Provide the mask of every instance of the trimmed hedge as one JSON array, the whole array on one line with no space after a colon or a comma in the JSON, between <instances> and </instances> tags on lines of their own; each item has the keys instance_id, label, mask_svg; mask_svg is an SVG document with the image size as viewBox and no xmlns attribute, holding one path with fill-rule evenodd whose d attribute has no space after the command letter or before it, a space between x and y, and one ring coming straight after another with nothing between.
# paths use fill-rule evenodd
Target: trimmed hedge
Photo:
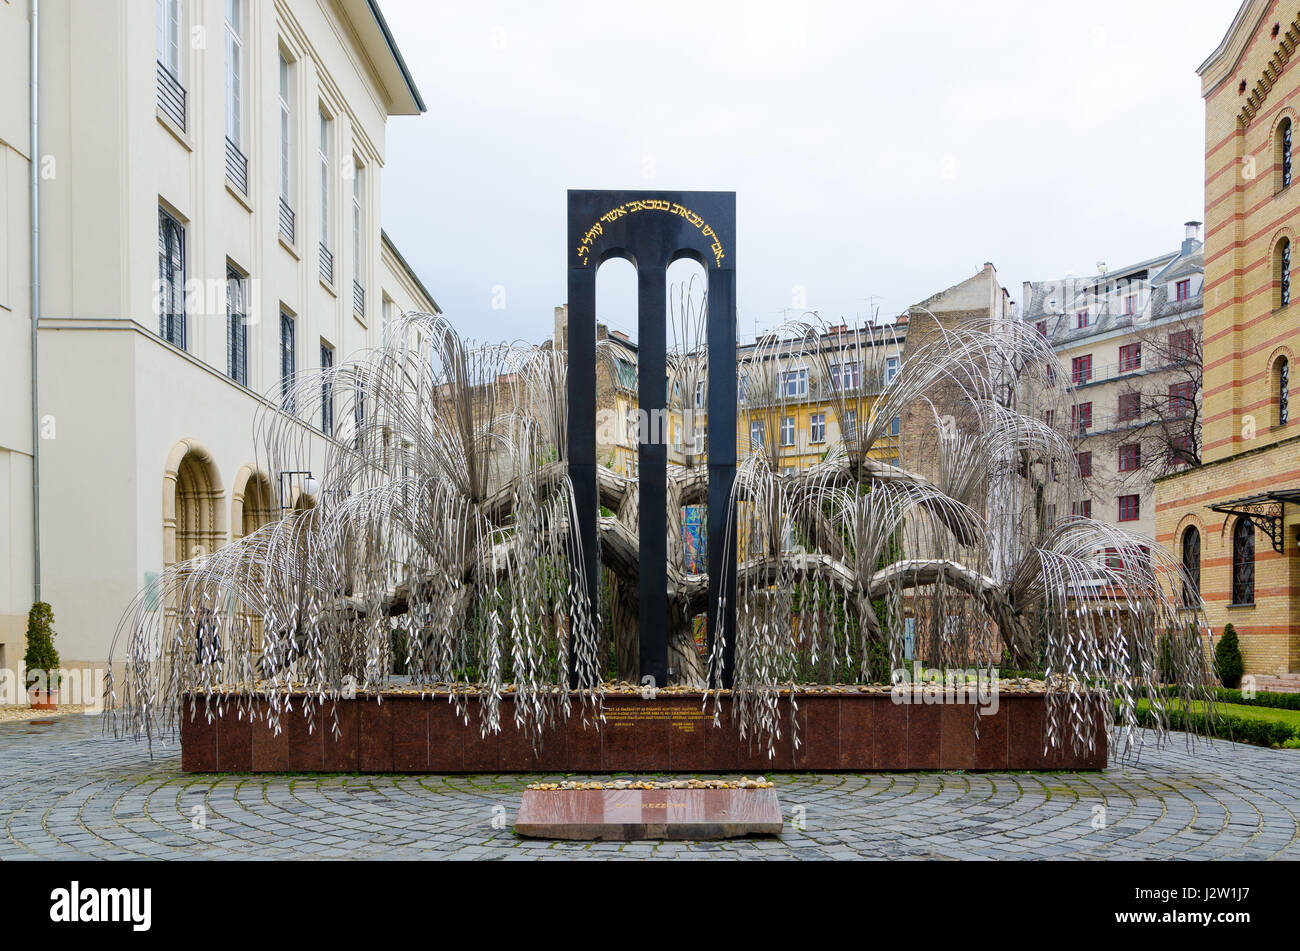
<instances>
[{"instance_id":1,"label":"trimmed hedge","mask_svg":"<svg viewBox=\"0 0 1300 951\"><path fill-rule=\"evenodd\" d=\"M1240 689L1216 688L1215 693L1215 698L1218 702L1292 710L1300 710L1300 693L1256 692L1253 698L1244 698Z\"/></svg>"},{"instance_id":2,"label":"trimmed hedge","mask_svg":"<svg viewBox=\"0 0 1300 951\"><path fill-rule=\"evenodd\" d=\"M1300 745L1300 730L1288 724L1272 721L1249 719L1216 711L1214 732L1216 736L1232 741L1267 747L1292 747ZM1188 715L1186 710L1172 707L1167 710L1169 728L1176 731L1197 732L1197 727L1204 728L1205 719L1203 714ZM1144 727L1152 727L1155 719L1147 705L1140 705L1137 712L1137 724Z\"/></svg>"},{"instance_id":3,"label":"trimmed hedge","mask_svg":"<svg viewBox=\"0 0 1300 951\"><path fill-rule=\"evenodd\" d=\"M1244 697L1242 690L1217 687L1212 690L1215 702L1291 710L1300 710L1300 692L1292 693L1257 691L1254 696L1248 699ZM1181 693L1178 687L1170 685L1162 688L1166 697L1177 696ZM1140 697L1146 698L1151 691L1143 689L1138 692Z\"/></svg>"}]
</instances>

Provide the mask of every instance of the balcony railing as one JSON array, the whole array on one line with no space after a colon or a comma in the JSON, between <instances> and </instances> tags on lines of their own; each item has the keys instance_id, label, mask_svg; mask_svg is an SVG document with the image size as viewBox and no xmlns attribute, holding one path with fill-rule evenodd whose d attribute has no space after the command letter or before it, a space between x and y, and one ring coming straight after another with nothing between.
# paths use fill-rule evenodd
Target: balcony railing
<instances>
[{"instance_id":1,"label":"balcony railing","mask_svg":"<svg viewBox=\"0 0 1300 951\"><path fill-rule=\"evenodd\" d=\"M227 179L246 197L248 193L248 161L240 149L228 136L225 141L225 162Z\"/></svg>"},{"instance_id":2,"label":"balcony railing","mask_svg":"<svg viewBox=\"0 0 1300 951\"><path fill-rule=\"evenodd\" d=\"M279 220L280 234L292 245L295 240L295 213L282 196L279 200Z\"/></svg>"},{"instance_id":3,"label":"balcony railing","mask_svg":"<svg viewBox=\"0 0 1300 951\"><path fill-rule=\"evenodd\" d=\"M320 246L320 276L328 285L333 285L334 281L334 257L331 251L322 243Z\"/></svg>"},{"instance_id":4,"label":"balcony railing","mask_svg":"<svg viewBox=\"0 0 1300 951\"><path fill-rule=\"evenodd\" d=\"M363 316L365 315L365 292L363 287L360 282L354 279L353 284L353 295L354 309L357 314Z\"/></svg>"},{"instance_id":5,"label":"balcony railing","mask_svg":"<svg viewBox=\"0 0 1300 951\"><path fill-rule=\"evenodd\" d=\"M186 91L179 81L160 60L157 64L158 107L183 130L186 128Z\"/></svg>"}]
</instances>

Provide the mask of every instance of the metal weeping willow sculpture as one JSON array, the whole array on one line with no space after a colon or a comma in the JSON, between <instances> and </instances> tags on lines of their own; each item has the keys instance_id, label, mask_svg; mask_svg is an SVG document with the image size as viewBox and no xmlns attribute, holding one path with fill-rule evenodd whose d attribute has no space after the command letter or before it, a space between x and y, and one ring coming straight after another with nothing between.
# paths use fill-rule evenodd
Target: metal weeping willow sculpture
<instances>
[{"instance_id":1,"label":"metal weeping willow sculpture","mask_svg":"<svg viewBox=\"0 0 1300 951\"><path fill-rule=\"evenodd\" d=\"M343 365L299 375L256 422L266 470L278 476L281 517L213 553L172 567L128 611L113 648L126 671L112 702L130 731L141 733L176 724L184 696L204 695L246 708L258 696L270 701L273 718L296 692L309 716L335 698L384 685L398 660L413 684L448 688L462 712L469 692L484 698L482 730L496 730L500 695L512 693L516 718L538 725L594 697L600 683L590 594L574 585L573 495L561 456L565 431L563 353L532 346L468 346L442 317L409 316L390 324L390 342ZM317 497L307 497L284 475L320 472ZM329 441L306 420L342 420ZM578 690L558 689L571 665L580 673Z\"/></svg>"},{"instance_id":2,"label":"metal weeping willow sculpture","mask_svg":"<svg viewBox=\"0 0 1300 951\"><path fill-rule=\"evenodd\" d=\"M708 578L685 561L681 519L707 497L703 454L683 451L669 467L667 595L674 683L705 698L731 695L742 734L768 744L793 727L776 700L827 684L889 683L906 661L905 630L929 667L1044 671L1047 745L1090 748L1098 740L1088 698L1115 701L1127 742L1136 734L1139 699L1149 700L1149 721L1163 735L1172 703L1198 702L1208 727L1211 675L1200 603L1183 604L1181 567L1161 550L1104 523L1066 513L1081 494L1070 435L1044 419L1066 419L1072 398L1055 356L1039 335L1015 322L947 328L886 373L893 328L836 329L814 318L787 324L752 346L740 362L740 459L727 513L736 549L716 552L736 565L733 683L719 690L725 637L701 653L691 635L693 620L707 609ZM213 553L172 567L127 610L114 644L109 714L117 731L150 736L174 729L198 696L247 716L259 700L273 722L294 703L327 730L338 699L387 689L395 665L406 668L405 689L447 696L485 734L500 729L501 697L512 696L515 724L536 733L562 717L600 718L602 699L620 681L639 682L634 647L639 552L634 481L599 467L601 591L583 588L575 496L566 465L566 352L551 345L470 345L441 317L411 314L393 323L384 345L338 366L301 374L256 421L261 462L280 490L280 517ZM688 427L704 424L683 415L710 366L701 335L705 302L683 288L673 297L675 340L667 361L669 414ZM792 468L778 427L800 395L787 374L797 369L829 399L825 456L805 469ZM292 473L320 473L314 497L293 484ZM908 451L917 448L926 472L907 468ZM904 418L916 447L893 435ZM308 420L336 424L328 441ZM705 442L686 431L683 447Z\"/></svg>"}]
</instances>

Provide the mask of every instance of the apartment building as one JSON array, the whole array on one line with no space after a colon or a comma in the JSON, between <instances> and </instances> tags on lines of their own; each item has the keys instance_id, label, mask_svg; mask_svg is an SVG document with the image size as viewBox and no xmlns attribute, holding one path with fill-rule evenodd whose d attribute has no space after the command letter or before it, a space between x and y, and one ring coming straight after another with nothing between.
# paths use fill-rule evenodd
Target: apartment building
<instances>
[{"instance_id":1,"label":"apartment building","mask_svg":"<svg viewBox=\"0 0 1300 951\"><path fill-rule=\"evenodd\" d=\"M1065 428L1076 441L1076 461L1087 495L1076 503L1076 513L1113 524L1150 539L1155 540L1154 478L1197 464L1200 444L1202 287L1204 266L1199 221L1184 225L1184 239L1177 249L1124 267L1103 269L1092 275L1024 283L1022 318L1048 339L1068 376L1075 400L1068 420L1049 420Z\"/></svg>"},{"instance_id":2,"label":"apartment building","mask_svg":"<svg viewBox=\"0 0 1300 951\"><path fill-rule=\"evenodd\" d=\"M1300 192L1294 181L1294 124L1300 120L1300 77L1291 64L1300 46L1300 17L1295 6L1270 0L1245 0L1219 46L1199 68L1206 119L1205 179L1204 432L1200 466L1155 481L1157 538L1179 555L1205 603L1215 633L1231 622L1238 633L1247 673L1300 679L1300 523L1300 435L1290 405L1292 367L1300 350L1300 309L1293 300L1293 247L1299 222Z\"/></svg>"},{"instance_id":3,"label":"apartment building","mask_svg":"<svg viewBox=\"0 0 1300 951\"><path fill-rule=\"evenodd\" d=\"M268 473L253 441L257 411L273 406L297 370L329 365L381 340L386 320L403 311L437 312L436 303L379 225L387 118L423 113L423 102L375 0L162 0L124 3L32 0L0 4L0 181L0 274L4 406L0 413L0 500L0 665L19 667L26 613L35 597L52 603L64 665L102 666L120 613L169 564L209 552L272 518L311 482L311 473ZM316 418L300 421L319 450L338 435L331 413L323 407ZM39 450L39 553L33 541L33 450ZM37 152L32 149L29 79L35 81ZM37 294L28 294L32 254L39 249ZM33 409L31 340L39 347Z\"/></svg>"}]
</instances>

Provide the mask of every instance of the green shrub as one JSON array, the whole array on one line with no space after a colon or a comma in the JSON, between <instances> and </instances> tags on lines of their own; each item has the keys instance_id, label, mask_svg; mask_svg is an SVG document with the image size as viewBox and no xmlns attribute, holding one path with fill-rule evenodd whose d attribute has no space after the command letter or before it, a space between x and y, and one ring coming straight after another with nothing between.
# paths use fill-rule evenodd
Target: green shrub
<instances>
[{"instance_id":1,"label":"green shrub","mask_svg":"<svg viewBox=\"0 0 1300 951\"><path fill-rule=\"evenodd\" d=\"M1227 623L1215 647L1215 668L1224 687L1231 689L1237 688L1240 684L1244 668L1236 631L1233 623Z\"/></svg>"},{"instance_id":2,"label":"green shrub","mask_svg":"<svg viewBox=\"0 0 1300 951\"><path fill-rule=\"evenodd\" d=\"M1176 684L1177 678L1174 670L1173 649L1172 640L1174 635L1170 633L1160 637L1158 644L1157 672L1160 682L1166 684Z\"/></svg>"},{"instance_id":3,"label":"green shrub","mask_svg":"<svg viewBox=\"0 0 1300 951\"><path fill-rule=\"evenodd\" d=\"M39 684L40 678L39 672L44 672L48 679L47 688L51 691L57 690L60 682L60 658L53 642L56 633L53 629L53 614L51 605L45 602L35 602L29 612L26 634L27 647L24 660L27 671L27 683L28 689Z\"/></svg>"}]
</instances>

